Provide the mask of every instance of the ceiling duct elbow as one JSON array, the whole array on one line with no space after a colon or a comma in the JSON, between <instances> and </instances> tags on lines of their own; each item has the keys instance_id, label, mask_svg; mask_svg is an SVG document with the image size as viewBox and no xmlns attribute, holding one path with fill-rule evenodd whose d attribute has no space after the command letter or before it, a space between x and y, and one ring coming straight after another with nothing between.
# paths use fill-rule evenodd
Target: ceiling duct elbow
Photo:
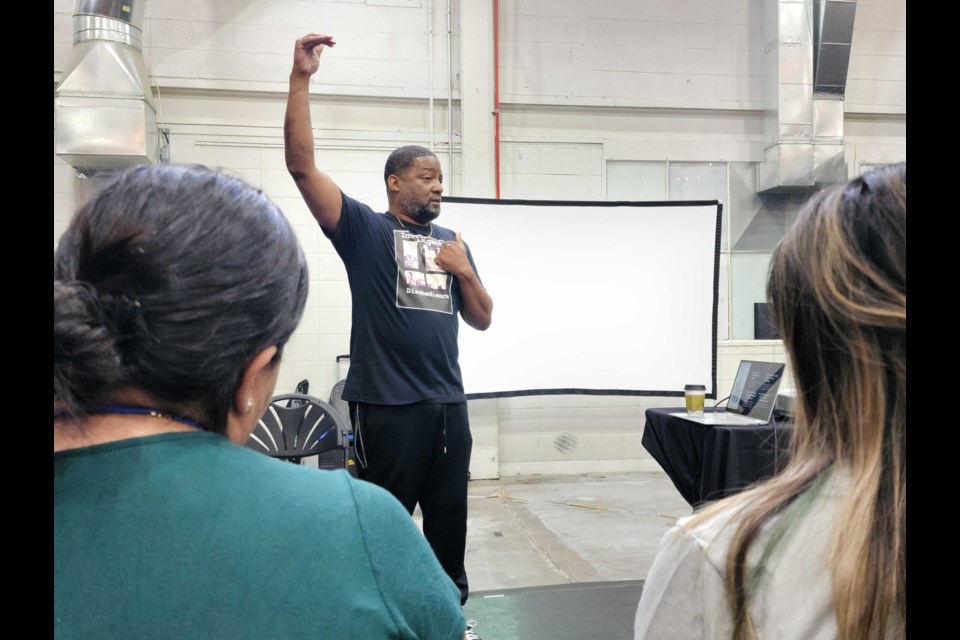
<instances>
[{"instance_id":1,"label":"ceiling duct elbow","mask_svg":"<svg viewBox=\"0 0 960 640\"><path fill-rule=\"evenodd\" d=\"M847 177L844 148L843 119L843 104L856 0L765 0L764 26L767 42L765 49L766 88L764 138L764 158L757 168L758 191L765 193L811 192L825 185L844 181Z\"/></svg>"},{"instance_id":2,"label":"ceiling duct elbow","mask_svg":"<svg viewBox=\"0 0 960 640\"><path fill-rule=\"evenodd\" d=\"M134 165L156 163L160 156L160 138L147 68L142 55L142 31L144 0L77 0L73 20L73 45L55 93L56 154L69 164L81 171L121 168Z\"/></svg>"}]
</instances>

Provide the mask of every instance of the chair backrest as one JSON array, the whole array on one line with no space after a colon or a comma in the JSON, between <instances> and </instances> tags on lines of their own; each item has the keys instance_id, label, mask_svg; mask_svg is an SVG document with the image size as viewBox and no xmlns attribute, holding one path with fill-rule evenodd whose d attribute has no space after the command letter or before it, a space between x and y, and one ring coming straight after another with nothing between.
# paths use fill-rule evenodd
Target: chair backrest
<instances>
[{"instance_id":1,"label":"chair backrest","mask_svg":"<svg viewBox=\"0 0 960 640\"><path fill-rule=\"evenodd\" d=\"M342 393L346 383L345 379L337 382L332 388L329 399L329 403L344 417L352 433L352 422L350 416L350 412L348 403L342 399Z\"/></svg>"},{"instance_id":2,"label":"chair backrest","mask_svg":"<svg viewBox=\"0 0 960 640\"><path fill-rule=\"evenodd\" d=\"M299 464L302 458L317 455L336 448L348 448L347 437L349 426L342 415L327 402L312 396L294 393L275 396L253 431L245 446L265 454Z\"/></svg>"},{"instance_id":3,"label":"chair backrest","mask_svg":"<svg viewBox=\"0 0 960 640\"><path fill-rule=\"evenodd\" d=\"M304 378L296 387L294 393L298 395L307 395L309 391L309 380ZM287 401L286 406L291 407L299 406L303 404L303 400L297 399L292 399Z\"/></svg>"}]
</instances>

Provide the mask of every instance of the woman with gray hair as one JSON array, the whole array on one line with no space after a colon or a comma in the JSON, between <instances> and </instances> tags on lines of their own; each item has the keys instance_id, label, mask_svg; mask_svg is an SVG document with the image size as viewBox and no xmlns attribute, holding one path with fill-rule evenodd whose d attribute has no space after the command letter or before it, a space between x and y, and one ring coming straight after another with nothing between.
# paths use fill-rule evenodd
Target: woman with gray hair
<instances>
[{"instance_id":1,"label":"woman with gray hair","mask_svg":"<svg viewBox=\"0 0 960 640\"><path fill-rule=\"evenodd\" d=\"M353 479L346 471L324 471L278 461L242 446L273 397L282 352L304 312L308 283L307 263L289 221L265 195L242 181L200 166L158 165L129 168L95 194L79 211L60 241L54 257L54 631L57 638L463 638L465 625L458 591L401 505L386 490Z\"/></svg>"}]
</instances>

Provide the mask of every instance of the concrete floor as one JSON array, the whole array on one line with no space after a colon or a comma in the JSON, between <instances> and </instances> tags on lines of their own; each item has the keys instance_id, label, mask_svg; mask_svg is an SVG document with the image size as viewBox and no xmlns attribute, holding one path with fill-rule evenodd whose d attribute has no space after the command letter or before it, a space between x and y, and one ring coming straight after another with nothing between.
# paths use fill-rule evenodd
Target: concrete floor
<instances>
[{"instance_id":1,"label":"concrete floor","mask_svg":"<svg viewBox=\"0 0 960 640\"><path fill-rule=\"evenodd\" d=\"M468 487L468 531L465 563L472 592L463 612L478 623L477 631L483 640L632 640L635 610L642 593L642 583L652 564L660 538L678 519L693 512L664 472L559 476L530 476L471 481Z\"/></svg>"},{"instance_id":2,"label":"concrete floor","mask_svg":"<svg viewBox=\"0 0 960 640\"><path fill-rule=\"evenodd\" d=\"M468 488L469 501L467 549L465 562L472 593L540 586L644 579L650 569L660 537L680 518L692 514L692 509L679 494L665 473L642 473L595 474L582 476L531 476L471 481Z\"/></svg>"}]
</instances>

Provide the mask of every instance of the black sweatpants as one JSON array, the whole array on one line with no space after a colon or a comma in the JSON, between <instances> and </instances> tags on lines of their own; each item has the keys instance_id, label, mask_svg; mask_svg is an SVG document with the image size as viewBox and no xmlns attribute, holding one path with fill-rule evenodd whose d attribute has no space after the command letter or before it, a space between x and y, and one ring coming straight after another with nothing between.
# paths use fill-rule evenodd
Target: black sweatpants
<instances>
[{"instance_id":1,"label":"black sweatpants","mask_svg":"<svg viewBox=\"0 0 960 640\"><path fill-rule=\"evenodd\" d=\"M425 403L397 406L389 406L350 402L350 407L359 477L389 490L412 515L419 502L423 518L423 531L441 565L461 591L461 605L466 602L469 592L464 563L467 522L467 483L472 444L466 403L437 404Z\"/></svg>"}]
</instances>

